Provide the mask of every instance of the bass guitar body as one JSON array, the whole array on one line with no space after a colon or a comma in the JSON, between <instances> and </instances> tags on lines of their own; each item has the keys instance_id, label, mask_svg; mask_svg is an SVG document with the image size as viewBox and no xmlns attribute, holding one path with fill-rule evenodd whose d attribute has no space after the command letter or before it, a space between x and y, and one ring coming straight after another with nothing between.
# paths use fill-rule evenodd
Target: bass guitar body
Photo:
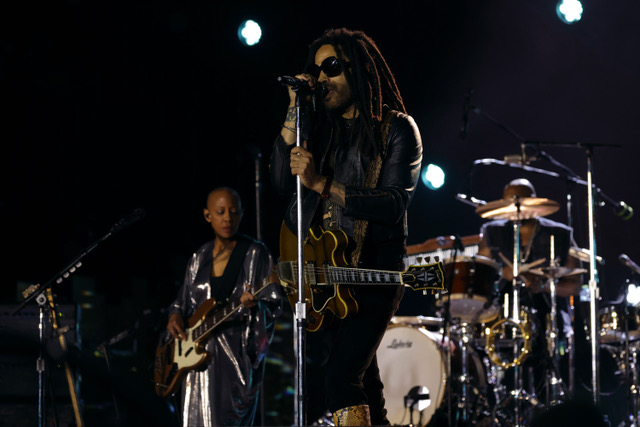
<instances>
[{"instance_id":1,"label":"bass guitar body","mask_svg":"<svg viewBox=\"0 0 640 427\"><path fill-rule=\"evenodd\" d=\"M212 297L201 304L186 322L185 329L186 339L182 340L171 338L165 343L157 347L155 358L154 375L155 389L157 394L162 397L169 397L176 392L184 377L190 370L204 370L208 365L211 354L205 350L206 343L219 326L229 319L231 315L242 307L242 303L238 300L225 304L225 300L219 304ZM262 281L260 288L252 292L253 296L257 295L273 283L277 283L278 277L275 270Z\"/></svg>"},{"instance_id":2,"label":"bass guitar body","mask_svg":"<svg viewBox=\"0 0 640 427\"><path fill-rule=\"evenodd\" d=\"M181 384L184 377L190 370L205 369L211 355L203 349L206 343L202 338L208 339L208 336L195 338L194 333L206 320L208 315L213 312L217 305L215 299L209 299L200 305L193 315L189 318L185 326L186 340L172 339L164 345L158 346L156 350L154 372L156 392L159 396L166 397L173 395Z\"/></svg>"}]
</instances>

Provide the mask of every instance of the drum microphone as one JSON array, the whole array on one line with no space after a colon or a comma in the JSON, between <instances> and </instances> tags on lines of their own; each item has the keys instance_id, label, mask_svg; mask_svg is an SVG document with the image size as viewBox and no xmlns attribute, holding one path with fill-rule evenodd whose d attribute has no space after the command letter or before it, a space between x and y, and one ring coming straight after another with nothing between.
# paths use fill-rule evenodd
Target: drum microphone
<instances>
[{"instance_id":1,"label":"drum microphone","mask_svg":"<svg viewBox=\"0 0 640 427\"><path fill-rule=\"evenodd\" d=\"M456 195L456 199L462 202L471 206L476 207L486 204L486 201L478 199L472 196L463 193L459 193Z\"/></svg>"},{"instance_id":2,"label":"drum microphone","mask_svg":"<svg viewBox=\"0 0 640 427\"><path fill-rule=\"evenodd\" d=\"M621 263L629 268L634 272L639 275L640 275L640 267L635 263L625 254L620 254L618 259Z\"/></svg>"},{"instance_id":3,"label":"drum microphone","mask_svg":"<svg viewBox=\"0 0 640 427\"><path fill-rule=\"evenodd\" d=\"M620 217L624 220L626 220L630 219L633 215L633 208L624 202L623 201L619 201L616 207L616 215Z\"/></svg>"},{"instance_id":4,"label":"drum microphone","mask_svg":"<svg viewBox=\"0 0 640 427\"><path fill-rule=\"evenodd\" d=\"M463 253L465 249L465 246L463 242L461 237L457 234L454 237L454 241L453 243L455 251L456 249L459 253Z\"/></svg>"},{"instance_id":5,"label":"drum microphone","mask_svg":"<svg viewBox=\"0 0 640 427\"><path fill-rule=\"evenodd\" d=\"M408 393L408 394L404 396L404 401L405 407L409 407L413 408L417 403L421 401L430 400L430 394L427 387L414 386Z\"/></svg>"}]
</instances>

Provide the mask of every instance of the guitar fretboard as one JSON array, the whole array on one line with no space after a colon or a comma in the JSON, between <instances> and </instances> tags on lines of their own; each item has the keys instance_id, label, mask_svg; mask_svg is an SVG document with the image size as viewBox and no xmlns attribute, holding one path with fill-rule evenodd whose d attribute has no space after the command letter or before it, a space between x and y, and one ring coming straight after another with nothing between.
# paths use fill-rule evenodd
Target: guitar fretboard
<instances>
[{"instance_id":1,"label":"guitar fretboard","mask_svg":"<svg viewBox=\"0 0 640 427\"><path fill-rule=\"evenodd\" d=\"M222 322L224 321L242 306L241 301L236 300L218 309L213 315L205 317L205 320L198 326L193 328L192 333L193 340L196 341L205 337ZM271 283L276 279L269 277L264 280L261 286L257 291L253 292L253 295L257 295L267 287Z\"/></svg>"},{"instance_id":2,"label":"guitar fretboard","mask_svg":"<svg viewBox=\"0 0 640 427\"><path fill-rule=\"evenodd\" d=\"M233 302L229 304L222 307L211 316L205 318L205 320L198 326L193 329L193 337L194 341L199 339L208 333L218 324L223 321L237 310L242 305L238 302Z\"/></svg>"},{"instance_id":3,"label":"guitar fretboard","mask_svg":"<svg viewBox=\"0 0 640 427\"><path fill-rule=\"evenodd\" d=\"M397 272L377 270L368 270L344 268L339 268L331 266L327 266L325 270L328 274L329 285L336 283L349 285L354 284L402 284L402 276Z\"/></svg>"}]
</instances>

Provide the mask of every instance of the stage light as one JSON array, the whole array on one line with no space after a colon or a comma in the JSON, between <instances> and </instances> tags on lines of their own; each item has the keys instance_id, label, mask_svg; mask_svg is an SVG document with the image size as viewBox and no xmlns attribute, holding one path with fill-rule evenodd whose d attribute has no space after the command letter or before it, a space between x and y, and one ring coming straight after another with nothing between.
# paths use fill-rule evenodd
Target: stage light
<instances>
[{"instance_id":1,"label":"stage light","mask_svg":"<svg viewBox=\"0 0 640 427\"><path fill-rule=\"evenodd\" d=\"M421 170L421 177L422 181L429 189L434 190L441 188L445 180L445 176L444 172L441 167L433 164L429 164Z\"/></svg>"},{"instance_id":2,"label":"stage light","mask_svg":"<svg viewBox=\"0 0 640 427\"><path fill-rule=\"evenodd\" d=\"M634 306L638 305L640 302L640 287L633 283L628 284L626 300L629 305Z\"/></svg>"},{"instance_id":3,"label":"stage light","mask_svg":"<svg viewBox=\"0 0 640 427\"><path fill-rule=\"evenodd\" d=\"M246 20L239 26L238 31L238 37L242 43L248 46L253 46L259 43L262 35L262 31L260 25L256 22L252 20Z\"/></svg>"},{"instance_id":4,"label":"stage light","mask_svg":"<svg viewBox=\"0 0 640 427\"><path fill-rule=\"evenodd\" d=\"M583 10L583 6L579 0L561 0L557 3L556 10L559 18L564 22L568 24L574 23L580 20L582 15Z\"/></svg>"}]
</instances>

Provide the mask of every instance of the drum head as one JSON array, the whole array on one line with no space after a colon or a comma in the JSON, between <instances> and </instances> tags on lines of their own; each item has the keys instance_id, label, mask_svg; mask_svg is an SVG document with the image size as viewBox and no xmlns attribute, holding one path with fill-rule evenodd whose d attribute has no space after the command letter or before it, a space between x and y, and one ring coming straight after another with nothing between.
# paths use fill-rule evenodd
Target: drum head
<instances>
[{"instance_id":1,"label":"drum head","mask_svg":"<svg viewBox=\"0 0 640 427\"><path fill-rule=\"evenodd\" d=\"M413 423L419 421L428 423L443 400L446 380L445 368L443 358L436 340L436 334L422 328L400 325L390 325L381 342L377 352L377 358L381 379L384 385L385 406L388 412L387 417L392 424L399 425Z\"/></svg>"}]
</instances>

